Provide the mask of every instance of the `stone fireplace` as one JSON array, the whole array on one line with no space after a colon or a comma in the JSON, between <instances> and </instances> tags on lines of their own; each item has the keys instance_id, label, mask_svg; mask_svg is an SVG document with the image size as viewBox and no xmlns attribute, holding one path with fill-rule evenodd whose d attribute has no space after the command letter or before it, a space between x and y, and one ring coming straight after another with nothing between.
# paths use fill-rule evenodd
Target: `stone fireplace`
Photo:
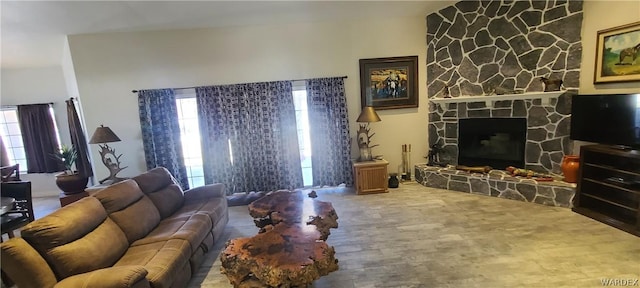
<instances>
[{"instance_id":1,"label":"stone fireplace","mask_svg":"<svg viewBox=\"0 0 640 288\"><path fill-rule=\"evenodd\" d=\"M460 121L469 121L473 123L479 119L490 120L486 125L509 125L499 123L495 119L515 119L525 125L526 129L523 149L524 157L522 164L516 167L529 169L543 173L560 174L560 166L563 156L571 154L573 145L569 138L570 128L571 93L561 93L550 94L557 96L544 101L539 97L549 96L549 94L541 93L532 95L530 99L489 101L489 106L485 100L492 96L484 96L477 98L465 99L464 102L452 103L448 101L459 101L459 99L431 99L429 117L429 137L431 144L439 144L443 150L440 157L440 161L453 165L485 165L492 166L490 162L484 163L476 161L471 163L460 160L459 147ZM498 127L474 127L477 133L479 129L494 130L499 131L513 129L506 126ZM518 98L530 97L526 94L520 94ZM516 95L500 97L508 99ZM466 134L461 137L474 137ZM493 168L504 168L499 165Z\"/></svg>"},{"instance_id":2,"label":"stone fireplace","mask_svg":"<svg viewBox=\"0 0 640 288\"><path fill-rule=\"evenodd\" d=\"M490 163L497 168L513 165L543 173L561 175L560 165L564 155L572 154L572 144L569 138L570 124L571 95L579 88L581 49L582 1L520 1L496 0L492 1L462 1L427 16L427 86L429 101L429 146L437 144L443 148L440 160L451 165L488 165L490 161L505 160ZM576 185L565 183L546 183L512 177L497 170L488 175L472 174L444 168L416 165L416 180L427 186L570 208ZM544 92L541 77L564 81L562 92ZM493 119L511 119L525 126L524 140L515 138L522 137L522 132L511 131L510 124L495 124ZM485 131L484 126L499 125L498 131ZM465 126L471 123L471 134L464 130ZM511 151L498 151L500 147L510 147ZM470 140L471 151L466 150Z\"/></svg>"},{"instance_id":3,"label":"stone fireplace","mask_svg":"<svg viewBox=\"0 0 640 288\"><path fill-rule=\"evenodd\" d=\"M506 162L482 162L482 153L470 153L476 162L466 162L464 149L460 152L459 147L470 135L461 135L460 123L466 124L471 123L471 127L462 127L472 129L471 138L486 138L482 140L475 140L490 146L496 141L496 146L510 145L514 154L524 154L524 167L543 173L560 175L560 164L564 155L571 154L573 145L569 139L571 92L547 92L511 95L487 96L441 99L431 99L429 118L429 137L444 148L440 160L450 165L449 168L432 167L424 164L415 165L416 180L426 186L555 206L571 207L576 185L559 181L549 182L537 182L531 179L512 177L502 170L501 165L518 164L513 159ZM475 166L494 165L496 169L487 175L463 172L450 168L460 164ZM519 125L524 125L525 135L517 131ZM514 142L524 141L524 148L518 148ZM505 152L499 152L497 158L511 158L504 157ZM507 137L515 139L506 139L505 134L514 134ZM503 127L481 127L499 125ZM523 136L524 139L511 141Z\"/></svg>"}]
</instances>

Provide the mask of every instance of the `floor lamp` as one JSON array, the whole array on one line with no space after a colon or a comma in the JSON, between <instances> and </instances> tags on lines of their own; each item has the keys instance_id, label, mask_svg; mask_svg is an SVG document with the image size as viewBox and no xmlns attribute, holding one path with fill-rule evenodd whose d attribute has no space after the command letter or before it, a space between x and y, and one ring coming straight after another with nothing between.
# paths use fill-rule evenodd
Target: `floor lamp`
<instances>
[{"instance_id":1,"label":"floor lamp","mask_svg":"<svg viewBox=\"0 0 640 288\"><path fill-rule=\"evenodd\" d=\"M108 169L111 175L99 181L100 185L107 181L111 184L124 180L126 178L120 178L115 175L127 167L120 167L120 158L123 154L116 155L114 148L109 147L107 143L118 142L122 140L108 127L101 125L95 131L89 142L91 144L99 144L102 162Z\"/></svg>"}]
</instances>

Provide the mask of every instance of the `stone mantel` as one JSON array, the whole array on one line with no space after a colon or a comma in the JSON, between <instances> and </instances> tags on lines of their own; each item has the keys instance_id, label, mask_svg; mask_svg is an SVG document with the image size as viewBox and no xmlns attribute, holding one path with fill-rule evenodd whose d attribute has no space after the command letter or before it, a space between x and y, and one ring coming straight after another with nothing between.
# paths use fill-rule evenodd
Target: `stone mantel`
<instances>
[{"instance_id":1,"label":"stone mantel","mask_svg":"<svg viewBox=\"0 0 640 288\"><path fill-rule=\"evenodd\" d=\"M463 96L448 98L431 98L428 100L436 104L455 103L485 102L487 107L493 107L495 102L495 101L514 100L537 99L542 99L542 105L549 105L551 98L556 98L568 91L553 91L551 92L540 92L512 94L496 95L491 95L483 96L485 95L473 96Z\"/></svg>"}]
</instances>

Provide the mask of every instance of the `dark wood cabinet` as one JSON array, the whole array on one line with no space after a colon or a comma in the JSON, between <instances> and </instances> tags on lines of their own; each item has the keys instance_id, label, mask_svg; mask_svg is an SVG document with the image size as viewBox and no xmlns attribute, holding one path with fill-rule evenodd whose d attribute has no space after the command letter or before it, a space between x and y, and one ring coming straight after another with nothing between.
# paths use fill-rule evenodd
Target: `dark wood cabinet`
<instances>
[{"instance_id":1,"label":"dark wood cabinet","mask_svg":"<svg viewBox=\"0 0 640 288\"><path fill-rule=\"evenodd\" d=\"M633 234L640 237L640 150L624 150L601 145L587 145L580 148L580 165L578 182L573 211Z\"/></svg>"}]
</instances>

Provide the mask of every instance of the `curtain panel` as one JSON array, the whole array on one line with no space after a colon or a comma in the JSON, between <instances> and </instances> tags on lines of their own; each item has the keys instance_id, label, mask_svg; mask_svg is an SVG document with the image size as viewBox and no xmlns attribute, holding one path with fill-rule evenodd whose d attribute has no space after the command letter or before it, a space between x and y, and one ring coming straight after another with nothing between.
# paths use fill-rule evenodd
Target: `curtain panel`
<instances>
[{"instance_id":1,"label":"curtain panel","mask_svg":"<svg viewBox=\"0 0 640 288\"><path fill-rule=\"evenodd\" d=\"M346 99L344 89L344 78L322 78L306 80L307 100L310 128L312 159L313 186L319 186L323 185L336 186L343 183L349 186L353 186L353 180L350 151L351 147Z\"/></svg>"},{"instance_id":2,"label":"curtain panel","mask_svg":"<svg viewBox=\"0 0 640 288\"><path fill-rule=\"evenodd\" d=\"M22 134L23 142L25 150L28 169L27 173L51 173L65 170L62 162L53 156L58 150L60 146L57 138L53 119L49 109L50 104L33 104L29 105L17 105L18 119Z\"/></svg>"},{"instance_id":3,"label":"curtain panel","mask_svg":"<svg viewBox=\"0 0 640 288\"><path fill-rule=\"evenodd\" d=\"M11 164L9 160L8 151L4 143L4 140L1 136L0 139L0 167L10 166Z\"/></svg>"},{"instance_id":4,"label":"curtain panel","mask_svg":"<svg viewBox=\"0 0 640 288\"><path fill-rule=\"evenodd\" d=\"M71 141L73 146L77 152L76 168L81 176L86 177L94 176L90 162L89 150L83 128L81 124L73 98L70 99L66 100L68 121Z\"/></svg>"},{"instance_id":5,"label":"curtain panel","mask_svg":"<svg viewBox=\"0 0 640 288\"><path fill-rule=\"evenodd\" d=\"M205 183L219 182L226 184L228 193L256 191L269 191L281 189L293 189L303 186L298 143L295 110L293 102L292 86L290 81L255 83L201 87L196 88L196 94L202 142Z\"/></svg>"},{"instance_id":6,"label":"curtain panel","mask_svg":"<svg viewBox=\"0 0 640 288\"><path fill-rule=\"evenodd\" d=\"M166 167L176 180L183 190L189 189L188 178L182 152L181 136L176 103L175 94L173 89L155 89L153 90L142 90L138 92L138 103L144 150L147 169L151 169L157 167Z\"/></svg>"}]
</instances>

